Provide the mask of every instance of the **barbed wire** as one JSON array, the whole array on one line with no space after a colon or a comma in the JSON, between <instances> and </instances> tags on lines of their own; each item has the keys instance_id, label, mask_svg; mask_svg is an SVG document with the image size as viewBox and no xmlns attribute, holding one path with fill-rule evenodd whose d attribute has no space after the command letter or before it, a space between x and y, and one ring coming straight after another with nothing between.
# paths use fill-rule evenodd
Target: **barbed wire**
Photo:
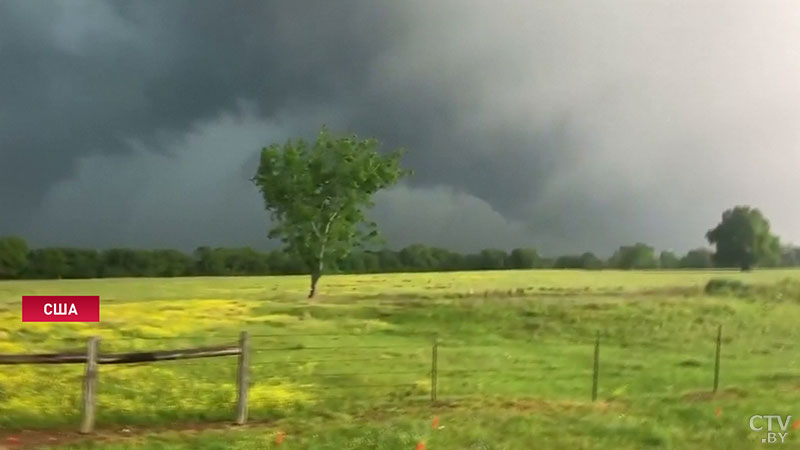
<instances>
[{"instance_id":1,"label":"barbed wire","mask_svg":"<svg viewBox=\"0 0 800 450\"><path fill-rule=\"evenodd\" d=\"M307 391L318 391L333 390L377 388L413 388L417 386L413 383L393 384L382 384L359 384L337 385L318 385L303 387L302 390Z\"/></svg>"},{"instance_id":2,"label":"barbed wire","mask_svg":"<svg viewBox=\"0 0 800 450\"><path fill-rule=\"evenodd\" d=\"M382 331L377 332L355 332L345 333L341 332L331 333L274 333L276 334L265 333L251 334L250 338L263 338L286 337L361 337L367 335L374 335L379 333L385 335L393 335L401 337L423 337L432 338L436 333L410 333L394 334L390 332Z\"/></svg>"},{"instance_id":3,"label":"barbed wire","mask_svg":"<svg viewBox=\"0 0 800 450\"><path fill-rule=\"evenodd\" d=\"M418 371L390 371L386 372L351 372L329 373L299 374L295 373L288 374L286 375L295 378L326 378L333 377L356 376L365 376L363 377L374 376L399 375L429 375L430 373L425 374Z\"/></svg>"},{"instance_id":4,"label":"barbed wire","mask_svg":"<svg viewBox=\"0 0 800 450\"><path fill-rule=\"evenodd\" d=\"M295 346L258 348L250 351L255 354L279 351L303 351L326 350L348 350L371 349L382 349L386 350L393 349L412 349L421 350L421 346L409 345L389 345L367 346L352 346L348 345L334 346L311 346L297 345Z\"/></svg>"},{"instance_id":5,"label":"barbed wire","mask_svg":"<svg viewBox=\"0 0 800 450\"><path fill-rule=\"evenodd\" d=\"M273 361L267 361L265 362L254 362L250 363L250 367L271 367L280 366L280 364L274 364ZM426 362L420 362L416 364L404 364L403 367L419 367L425 370L430 369L430 363ZM352 364L325 364L323 365L316 365L313 367L352 367ZM286 366L289 370L299 371L297 370L304 370L301 364L290 364ZM374 361L374 359L368 359L357 359L351 360L356 362L361 361L365 362L368 361ZM334 363L340 361L330 360L326 360L326 363ZM396 366L396 364L392 364L392 366ZM347 361L346 359L341 361Z\"/></svg>"},{"instance_id":6,"label":"barbed wire","mask_svg":"<svg viewBox=\"0 0 800 450\"><path fill-rule=\"evenodd\" d=\"M375 356L370 358L349 358L335 359L331 358L325 359L283 360L265 360L267 361L258 360L254 361L250 366L264 366L287 365L294 365L316 363L330 363L353 362L376 362ZM391 359L397 359L401 357L392 357Z\"/></svg>"},{"instance_id":7,"label":"barbed wire","mask_svg":"<svg viewBox=\"0 0 800 450\"><path fill-rule=\"evenodd\" d=\"M321 396L316 397L311 401L322 402L330 402L335 401L339 403L364 403L369 402L371 407L378 407L383 405L382 401L391 402L394 404L399 400L403 401L405 405L418 404L430 404L429 392L409 393L400 394L389 392L382 392L382 389L375 389L365 388L355 396L353 393L344 392L340 395L335 395L335 393L326 393ZM259 417L256 411L253 417Z\"/></svg>"}]
</instances>

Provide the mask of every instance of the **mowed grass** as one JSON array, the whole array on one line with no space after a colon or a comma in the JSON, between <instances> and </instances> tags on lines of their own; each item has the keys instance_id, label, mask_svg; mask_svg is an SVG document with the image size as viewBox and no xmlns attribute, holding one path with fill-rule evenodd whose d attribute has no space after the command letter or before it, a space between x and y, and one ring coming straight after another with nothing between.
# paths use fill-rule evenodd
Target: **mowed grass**
<instances>
[{"instance_id":1,"label":"mowed grass","mask_svg":"<svg viewBox=\"0 0 800 450\"><path fill-rule=\"evenodd\" d=\"M429 449L630 448L759 448L764 435L749 430L748 420L752 414L791 414L800 419L800 295L800 270L761 270L746 274L730 271L520 271L342 276L323 277L320 299L305 300L308 277L264 277L0 282L0 353L26 353L82 349L88 336L101 336L101 352L166 349L235 343L242 329L253 334L250 416L260 427L186 434L178 431L141 434L136 430L167 427L177 429L233 419L237 358L231 357L123 366L100 366L98 427L106 431L133 430L132 437L108 440L102 448L277 448L275 432L287 432L280 449L412 449L422 439ZM0 429L12 434L24 429L75 429L80 419L82 365L0 366ZM101 295L100 324L21 323L20 296L45 294ZM711 278L737 279L759 288L746 295L706 295L702 289ZM716 329L723 325L721 391L711 396ZM591 403L593 344L598 332L601 344L599 399ZM438 401L430 403L432 343L438 335ZM798 445L800 431L790 430L787 442ZM445 428L432 430L430 420L436 415Z\"/></svg>"}]
</instances>

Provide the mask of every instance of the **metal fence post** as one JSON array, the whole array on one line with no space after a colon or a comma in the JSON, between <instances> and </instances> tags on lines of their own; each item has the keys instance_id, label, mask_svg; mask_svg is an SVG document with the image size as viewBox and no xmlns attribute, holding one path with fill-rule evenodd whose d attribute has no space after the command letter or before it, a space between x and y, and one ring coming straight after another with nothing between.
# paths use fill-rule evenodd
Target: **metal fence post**
<instances>
[{"instance_id":1,"label":"metal fence post","mask_svg":"<svg viewBox=\"0 0 800 450\"><path fill-rule=\"evenodd\" d=\"M713 393L716 393L718 389L719 383L720 361L721 353L722 327L721 323L718 327L718 330L716 342L715 365L714 372Z\"/></svg>"},{"instance_id":2,"label":"metal fence post","mask_svg":"<svg viewBox=\"0 0 800 450\"><path fill-rule=\"evenodd\" d=\"M437 402L438 378L438 335L434 335L433 340L432 349L431 372L431 402Z\"/></svg>"},{"instance_id":3,"label":"metal fence post","mask_svg":"<svg viewBox=\"0 0 800 450\"><path fill-rule=\"evenodd\" d=\"M599 331L597 331L594 349L593 377L592 388L592 401L596 401L598 392L599 370L599 360L600 342L600 338Z\"/></svg>"}]
</instances>

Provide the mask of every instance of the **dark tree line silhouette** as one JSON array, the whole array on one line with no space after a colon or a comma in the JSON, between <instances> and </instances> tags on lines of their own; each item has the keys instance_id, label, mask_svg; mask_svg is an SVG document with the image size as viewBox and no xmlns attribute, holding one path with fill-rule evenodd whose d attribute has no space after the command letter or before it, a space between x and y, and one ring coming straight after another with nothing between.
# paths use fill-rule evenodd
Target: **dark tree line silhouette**
<instances>
[{"instance_id":1,"label":"dark tree line silhouette","mask_svg":"<svg viewBox=\"0 0 800 450\"><path fill-rule=\"evenodd\" d=\"M104 250L56 247L29 249L24 240L13 237L0 238L0 279L62 279L133 277L231 276L307 274L308 269L302 259L280 250L262 252L249 248L220 248L200 247L190 254L175 250L108 249ZM441 248L416 244L397 250L358 251L351 253L331 268L331 273L363 273L527 269L648 269L715 268L712 249L697 249L680 256L668 251L657 253L653 247L640 243L620 247L609 259L602 259L590 252L551 258L541 256L535 249L518 248L508 251L497 249L487 249L474 253L460 253ZM800 247L785 247L779 260L761 266L800 266Z\"/></svg>"}]
</instances>

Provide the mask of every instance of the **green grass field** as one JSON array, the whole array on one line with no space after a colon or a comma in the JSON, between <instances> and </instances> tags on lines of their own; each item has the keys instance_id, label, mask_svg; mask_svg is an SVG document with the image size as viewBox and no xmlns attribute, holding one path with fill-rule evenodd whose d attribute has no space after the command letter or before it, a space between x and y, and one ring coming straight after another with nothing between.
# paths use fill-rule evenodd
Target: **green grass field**
<instances>
[{"instance_id":1,"label":"green grass field","mask_svg":"<svg viewBox=\"0 0 800 450\"><path fill-rule=\"evenodd\" d=\"M0 353L34 353L84 348L86 336L101 336L101 351L151 350L234 343L242 329L254 335L250 416L255 425L235 429L219 425L232 421L235 399L236 357L100 367L97 440L79 440L72 434L80 420L82 365L38 366L0 366L0 448L18 446L16 438L38 433L56 438L57 448L235 449L412 449L422 440L428 449L732 449L761 448L764 435L750 430L747 422L752 414L792 414L800 420L800 271L762 270L750 273L719 271L656 271L648 272L522 271L336 276L323 277L319 299L305 300L308 277L266 277L0 282ZM100 324L21 323L20 296L45 294L101 295ZM748 293L705 294L703 288L711 278L736 278L754 287ZM720 391L711 396L716 333L720 323L723 327ZM599 331L601 345L598 401L591 402L593 345ZM438 335L438 403L430 404L432 341ZM800 431L789 430L786 447L800 445ZM287 433L281 445L276 443L277 432ZM441 429L431 427L432 417L438 417Z\"/></svg>"}]
</instances>

